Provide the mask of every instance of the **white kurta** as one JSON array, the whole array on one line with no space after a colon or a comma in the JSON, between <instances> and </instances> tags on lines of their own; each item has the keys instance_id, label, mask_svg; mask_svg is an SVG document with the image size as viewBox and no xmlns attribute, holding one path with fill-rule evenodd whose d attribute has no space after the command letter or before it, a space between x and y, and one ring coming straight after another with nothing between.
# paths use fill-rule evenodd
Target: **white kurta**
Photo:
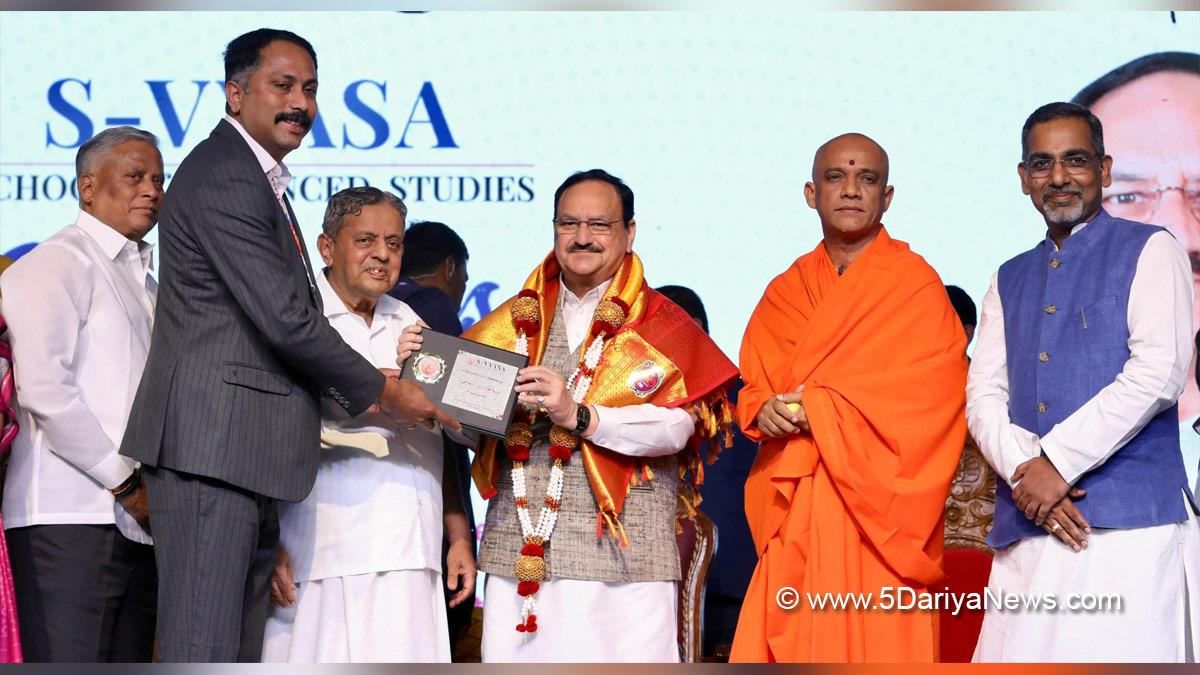
<instances>
[{"instance_id":1,"label":"white kurta","mask_svg":"<svg viewBox=\"0 0 1200 675\"><path fill-rule=\"evenodd\" d=\"M284 610L273 606L266 628L262 660L270 662L353 661L450 662L450 650L440 564L442 537L442 440L439 430L399 429L385 415L366 413L350 419L338 406L324 407L322 425L343 433L376 432L387 439L388 456L379 458L361 450L339 447L324 450L314 487L305 501L280 505L280 543L291 556L298 603ZM371 325L347 310L322 273L316 276L328 320L350 346L379 367L395 367L395 349L402 329L419 319L406 304L385 295L379 298Z\"/></svg>"},{"instance_id":2,"label":"white kurta","mask_svg":"<svg viewBox=\"0 0 1200 675\"><path fill-rule=\"evenodd\" d=\"M996 553L989 582L990 592L1056 596L1058 611L988 609L974 657L976 661L1177 661L1194 658L1200 626L1200 522L1189 505L1187 522L1130 530L1092 530L1087 547L1078 553L1051 536L1029 537ZM1192 351L1192 289L1190 263L1182 247L1168 232L1152 234L1140 255L1130 291L1127 316L1131 355L1118 378L1041 438L1010 422L1003 310L994 275L985 300L967 385L967 415L970 431L988 460L1007 481L1020 463L1044 453L1070 484L1120 450L1152 417L1173 404L1182 391ZM1114 596L1121 597L1121 611L1072 612L1065 607L1074 595Z\"/></svg>"},{"instance_id":3,"label":"white kurta","mask_svg":"<svg viewBox=\"0 0 1200 675\"><path fill-rule=\"evenodd\" d=\"M542 582L537 597L539 631L533 634L516 632L515 628L521 621L522 598L517 595L516 579L490 575L486 577L482 655L485 662L678 662L676 602L679 582L661 581L622 584L557 578ZM596 406L596 426L591 441L620 454L636 456L660 456L680 451L694 431L694 423L687 411L646 404L616 408ZM610 282L605 282L579 298L563 286L561 307L570 350L577 349L588 333L593 314Z\"/></svg>"},{"instance_id":4,"label":"white kurta","mask_svg":"<svg viewBox=\"0 0 1200 675\"><path fill-rule=\"evenodd\" d=\"M152 245L130 240L82 210L74 223L47 239L7 270L0 282L15 362L14 374L20 430L14 442L2 501L5 528L61 524L116 525L127 538L142 544L152 540L109 492L127 479L138 463L117 454L149 350L158 284L152 279Z\"/></svg>"},{"instance_id":5,"label":"white kurta","mask_svg":"<svg viewBox=\"0 0 1200 675\"><path fill-rule=\"evenodd\" d=\"M627 662L658 663L679 661L677 630L677 583L673 582L610 583L559 578L551 579L542 583L537 594L539 632L532 635L516 631L523 600L517 593L517 580L507 577L488 575L483 629L482 658L484 662L562 663Z\"/></svg>"}]
</instances>

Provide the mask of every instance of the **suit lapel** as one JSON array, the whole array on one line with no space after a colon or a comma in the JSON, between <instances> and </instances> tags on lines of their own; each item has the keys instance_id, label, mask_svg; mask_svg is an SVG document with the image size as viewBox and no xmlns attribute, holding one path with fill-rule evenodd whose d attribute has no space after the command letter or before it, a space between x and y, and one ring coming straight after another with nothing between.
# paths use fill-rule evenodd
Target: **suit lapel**
<instances>
[{"instance_id":1,"label":"suit lapel","mask_svg":"<svg viewBox=\"0 0 1200 675\"><path fill-rule=\"evenodd\" d=\"M287 247L290 250L297 239L300 243L299 253L307 278L311 297L318 308L322 307L320 296L316 289L314 273L307 254L307 250L300 227L285 192L282 196L284 208L276 212L280 215L280 224L284 229L285 238L288 242ZM237 148L236 152L243 153L248 162L254 166L254 173L261 177L263 189L273 204L278 205L281 200L276 198L270 179L264 172L255 152L234 126L222 119L211 134L222 138L225 143ZM295 232L295 241L291 235Z\"/></svg>"}]
</instances>

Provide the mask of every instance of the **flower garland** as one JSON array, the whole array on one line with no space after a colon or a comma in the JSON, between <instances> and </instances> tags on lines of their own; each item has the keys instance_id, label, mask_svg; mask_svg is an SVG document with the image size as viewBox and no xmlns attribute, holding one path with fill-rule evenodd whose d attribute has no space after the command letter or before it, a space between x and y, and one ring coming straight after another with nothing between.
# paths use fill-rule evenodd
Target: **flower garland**
<instances>
[{"instance_id":1,"label":"flower garland","mask_svg":"<svg viewBox=\"0 0 1200 675\"><path fill-rule=\"evenodd\" d=\"M522 622L516 626L517 632L537 632L536 603L534 597L546 577L545 548L553 532L561 504L564 476L563 465L579 445L579 436L558 425L553 425L549 435L552 464L546 491L536 525L531 518L526 488L525 463L529 460L532 443L532 423L536 413L521 408L505 436L506 453L512 463L511 474L515 504L524 542L514 569L518 584L518 594L524 598L521 613ZM615 335L625 321L629 308L621 299L615 297L601 301L597 308L591 330L593 338L576 369L567 381L567 388L576 404L582 405L599 364L607 336ZM517 353L529 356L528 336L537 334L541 322L540 299L536 291L525 289L518 296L511 308L512 320L517 333L514 348Z\"/></svg>"}]
</instances>

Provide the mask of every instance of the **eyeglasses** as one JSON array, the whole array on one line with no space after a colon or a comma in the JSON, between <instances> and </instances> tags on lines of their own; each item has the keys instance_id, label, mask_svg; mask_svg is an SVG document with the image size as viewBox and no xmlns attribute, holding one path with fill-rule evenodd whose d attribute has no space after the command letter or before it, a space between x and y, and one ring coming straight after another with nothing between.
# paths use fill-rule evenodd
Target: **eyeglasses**
<instances>
[{"instance_id":1,"label":"eyeglasses","mask_svg":"<svg viewBox=\"0 0 1200 675\"><path fill-rule=\"evenodd\" d=\"M1088 173L1096 159L1093 155L1072 155L1059 159L1041 157L1028 160L1023 163L1030 176L1034 178L1044 178L1050 175L1056 163L1061 164L1069 174L1078 175Z\"/></svg>"},{"instance_id":2,"label":"eyeglasses","mask_svg":"<svg viewBox=\"0 0 1200 675\"><path fill-rule=\"evenodd\" d=\"M1164 193L1176 190L1180 192L1187 208L1195 219L1200 220L1200 189L1181 186L1171 186L1139 191L1122 191L1107 195L1103 199L1104 206L1112 215L1140 222L1148 222L1160 208Z\"/></svg>"},{"instance_id":3,"label":"eyeglasses","mask_svg":"<svg viewBox=\"0 0 1200 675\"><path fill-rule=\"evenodd\" d=\"M572 218L559 218L552 221L555 227L556 232L560 234L572 234L578 231L581 224L585 224L591 234L600 236L611 234L613 224L623 222L623 219L619 219L608 221L598 219L583 221Z\"/></svg>"}]
</instances>

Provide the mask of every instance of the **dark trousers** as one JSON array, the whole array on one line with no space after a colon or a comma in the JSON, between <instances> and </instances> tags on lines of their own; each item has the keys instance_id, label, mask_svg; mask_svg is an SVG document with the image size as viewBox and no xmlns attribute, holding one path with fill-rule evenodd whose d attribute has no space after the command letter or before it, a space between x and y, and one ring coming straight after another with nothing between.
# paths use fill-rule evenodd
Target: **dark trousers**
<instances>
[{"instance_id":1,"label":"dark trousers","mask_svg":"<svg viewBox=\"0 0 1200 675\"><path fill-rule=\"evenodd\" d=\"M260 662L268 608L270 576L275 560L279 531L277 510L273 500L214 479L161 468L143 467L158 566L160 571L157 636L159 662Z\"/></svg>"},{"instance_id":2,"label":"dark trousers","mask_svg":"<svg viewBox=\"0 0 1200 675\"><path fill-rule=\"evenodd\" d=\"M12 569L24 659L30 662L149 662L153 651L157 581L153 548L126 539L114 525L38 525L7 530L6 535Z\"/></svg>"}]
</instances>

